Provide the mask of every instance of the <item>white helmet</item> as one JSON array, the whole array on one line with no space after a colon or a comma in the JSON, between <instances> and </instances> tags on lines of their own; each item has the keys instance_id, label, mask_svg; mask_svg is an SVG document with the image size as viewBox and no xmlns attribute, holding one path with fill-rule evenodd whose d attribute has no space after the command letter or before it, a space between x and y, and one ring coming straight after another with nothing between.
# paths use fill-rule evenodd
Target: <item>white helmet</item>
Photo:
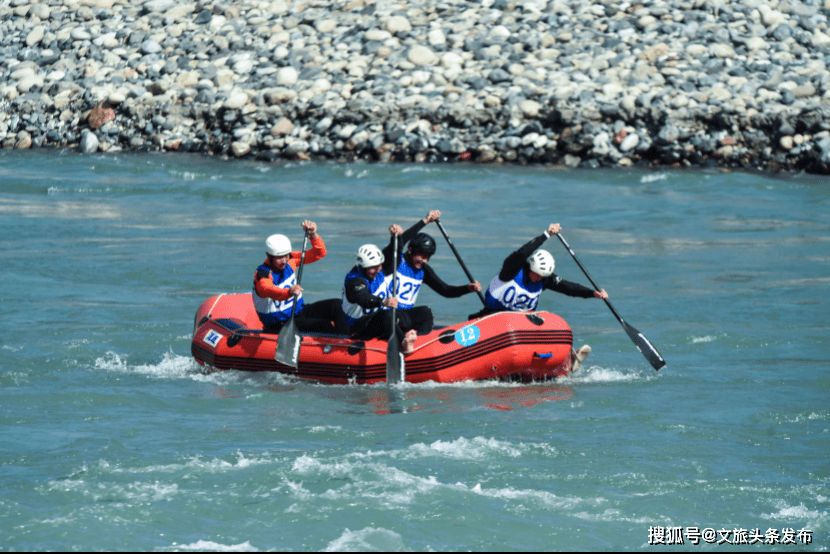
<instances>
[{"instance_id":1,"label":"white helmet","mask_svg":"<svg viewBox=\"0 0 830 554\"><path fill-rule=\"evenodd\" d=\"M275 234L268 237L265 244L267 254L274 256L283 256L289 254L291 251L291 244L289 239L285 235L279 234Z\"/></svg>"},{"instance_id":2,"label":"white helmet","mask_svg":"<svg viewBox=\"0 0 830 554\"><path fill-rule=\"evenodd\" d=\"M530 266L531 271L535 272L543 277L547 277L553 274L555 265L553 256L545 250L539 249L526 260Z\"/></svg>"},{"instance_id":3,"label":"white helmet","mask_svg":"<svg viewBox=\"0 0 830 554\"><path fill-rule=\"evenodd\" d=\"M375 267L382 264L386 260L381 250L376 246L372 244L365 244L359 248L356 259L357 261L357 265L363 268L368 268Z\"/></svg>"}]
</instances>

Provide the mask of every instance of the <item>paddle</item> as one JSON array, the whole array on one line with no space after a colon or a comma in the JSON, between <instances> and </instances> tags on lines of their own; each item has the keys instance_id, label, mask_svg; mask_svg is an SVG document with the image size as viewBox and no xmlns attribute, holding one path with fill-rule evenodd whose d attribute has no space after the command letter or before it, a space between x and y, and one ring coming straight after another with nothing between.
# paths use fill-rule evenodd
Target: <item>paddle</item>
<instances>
[{"instance_id":1,"label":"paddle","mask_svg":"<svg viewBox=\"0 0 830 554\"><path fill-rule=\"evenodd\" d=\"M472 276L467 267L461 258L457 250L439 220L435 220L435 222L439 228L456 257L460 264L467 277L472 284L475 280ZM482 304L486 306L485 301L484 295L481 291L477 291L478 296L481 300Z\"/></svg>"},{"instance_id":2,"label":"paddle","mask_svg":"<svg viewBox=\"0 0 830 554\"><path fill-rule=\"evenodd\" d=\"M402 382L405 378L405 365L400 343L397 334L397 329L396 308L392 308L392 330L388 342L386 366L386 377L387 385L392 385ZM396 296L397 290L397 269L399 262L397 255L398 251L398 238L396 234L394 237L393 256L393 281L390 296Z\"/></svg>"},{"instance_id":3,"label":"paddle","mask_svg":"<svg viewBox=\"0 0 830 554\"><path fill-rule=\"evenodd\" d=\"M658 371L666 365L665 361L656 349L644 335L635 328L624 321L608 299L604 299L606 303L614 315L621 324L626 332L637 347L654 369ZM597 291L601 290L601 287L597 284L577 257L569 245L562 236L560 232L556 235L581 269L593 285Z\"/></svg>"},{"instance_id":4,"label":"paddle","mask_svg":"<svg viewBox=\"0 0 830 554\"><path fill-rule=\"evenodd\" d=\"M294 295L294 302L292 308L290 319L284 324L279 333L277 346L275 354L275 361L287 366L297 368L300 349L302 339L294 319L299 295ZM297 285L300 284L306 251L309 232L306 228L303 244L301 259L297 274Z\"/></svg>"}]
</instances>

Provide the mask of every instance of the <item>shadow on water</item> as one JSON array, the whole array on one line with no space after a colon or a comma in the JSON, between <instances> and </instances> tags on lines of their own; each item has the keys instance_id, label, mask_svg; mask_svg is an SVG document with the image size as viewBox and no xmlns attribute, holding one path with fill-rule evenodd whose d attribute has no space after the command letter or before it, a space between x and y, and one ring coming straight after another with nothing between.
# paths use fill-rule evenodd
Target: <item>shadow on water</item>
<instances>
[{"instance_id":1,"label":"shadow on water","mask_svg":"<svg viewBox=\"0 0 830 554\"><path fill-rule=\"evenodd\" d=\"M371 407L371 411L378 415L409 414L416 412L432 414L459 412L482 409L502 411L530 408L540 403L567 400L574 396L574 390L569 387L546 384L533 384L518 386L502 386L498 383L479 383L464 383L458 386L429 384L426 388L420 388L416 385L408 385L404 387L379 387L361 390L351 400Z\"/></svg>"},{"instance_id":2,"label":"shadow on water","mask_svg":"<svg viewBox=\"0 0 830 554\"><path fill-rule=\"evenodd\" d=\"M531 408L541 403L568 400L575 395L574 389L551 381L530 383L483 381L452 383L440 383L430 382L415 384L408 383L390 387L383 383L372 385L327 385L278 374L270 374L220 371L211 373L201 373L202 376L216 376L224 382L213 390L212 396L216 398L244 398L250 395L246 385L253 385L257 390L298 399L308 396L325 399L361 411L367 408L370 412L379 415L409 414L419 412L433 414L485 410L508 411Z\"/></svg>"},{"instance_id":3,"label":"shadow on water","mask_svg":"<svg viewBox=\"0 0 830 554\"><path fill-rule=\"evenodd\" d=\"M486 410L507 411L530 408L545 402L553 402L570 399L575 393L571 387L541 383L520 385L494 382L466 382L455 384L444 384L430 383L388 387L382 384L370 387L360 386L328 386L325 395L336 398L353 406L365 406L377 415L411 414L421 412L429 414L456 413L477 410Z\"/></svg>"}]
</instances>

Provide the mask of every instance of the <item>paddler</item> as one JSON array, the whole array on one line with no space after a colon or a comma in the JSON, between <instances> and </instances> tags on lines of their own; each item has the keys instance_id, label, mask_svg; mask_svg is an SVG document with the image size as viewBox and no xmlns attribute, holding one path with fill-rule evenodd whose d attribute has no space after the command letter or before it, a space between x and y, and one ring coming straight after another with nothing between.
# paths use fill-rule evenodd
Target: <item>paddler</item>
<instances>
[{"instance_id":1,"label":"paddler","mask_svg":"<svg viewBox=\"0 0 830 554\"><path fill-rule=\"evenodd\" d=\"M561 231L559 223L549 225L545 232L527 243L506 258L499 274L493 278L485 295L485 308L471 317L478 317L501 311L515 311L520 312L536 310L542 290L551 290L573 297L607 299L609 295L603 290L597 291L576 283L565 280L554 273L555 262L553 256L547 251L540 248L547 239Z\"/></svg>"},{"instance_id":2,"label":"paddler","mask_svg":"<svg viewBox=\"0 0 830 554\"><path fill-rule=\"evenodd\" d=\"M295 316L295 322L300 332L333 332L332 320L314 318L311 307L305 305L302 295L303 289L297 282L296 270L302 257L301 252L291 250L291 241L283 234L273 234L266 239L266 259L256 270L253 287L253 300L255 308L264 329L270 332L279 332L284 323L290 319L295 295L299 295ZM325 257L327 251L323 239L318 235L316 223L307 220L302 222L302 229L308 232L312 248L306 251L304 264L311 264Z\"/></svg>"},{"instance_id":3,"label":"paddler","mask_svg":"<svg viewBox=\"0 0 830 554\"><path fill-rule=\"evenodd\" d=\"M396 294L390 294L398 299L398 314L402 321L401 325L404 329L416 331L418 335L428 334L433 328L433 311L427 306L414 306L422 283L426 284L441 296L447 298L457 298L466 294L481 291L481 285L476 281L465 285L451 286L440 279L428 263L436 250L436 242L430 235L420 232L426 225L439 219L441 214L439 210L432 210L424 218L405 231L398 225L392 225L389 229L391 236L390 244L383 249L385 260L382 268L391 293L393 264L397 263L398 283ZM398 248L399 260L394 260L392 254L396 239L399 245L408 243L407 251Z\"/></svg>"},{"instance_id":4,"label":"paddler","mask_svg":"<svg viewBox=\"0 0 830 554\"><path fill-rule=\"evenodd\" d=\"M374 338L388 339L391 335L392 323L392 313L389 308L398 308L398 300L388 295L388 285L382 267L385 257L382 251L374 244L365 244L358 249L356 263L346 276L343 287L341 308L348 326L348 332L352 337L363 340ZM410 354L418 333L414 330L405 331L397 324L396 331L403 354Z\"/></svg>"},{"instance_id":5,"label":"paddler","mask_svg":"<svg viewBox=\"0 0 830 554\"><path fill-rule=\"evenodd\" d=\"M554 273L555 262L553 256L547 251L540 248L547 239L561 231L560 223L550 224L545 231L512 253L505 259L500 272L491 282L485 295L485 307L479 312L468 317L473 319L501 311L527 312L536 310L542 290L551 290L573 297L607 299L608 295L604 289L597 291L576 283L565 280ZM575 361L572 371L576 370L581 362L590 352L590 347L586 345L574 354Z\"/></svg>"}]
</instances>

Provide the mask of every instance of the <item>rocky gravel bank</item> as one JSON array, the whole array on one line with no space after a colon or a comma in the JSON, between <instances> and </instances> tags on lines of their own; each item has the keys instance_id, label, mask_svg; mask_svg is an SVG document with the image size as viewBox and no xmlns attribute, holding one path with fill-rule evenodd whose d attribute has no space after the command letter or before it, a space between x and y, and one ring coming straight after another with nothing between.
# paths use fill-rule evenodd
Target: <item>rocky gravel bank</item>
<instances>
[{"instance_id":1,"label":"rocky gravel bank","mask_svg":"<svg viewBox=\"0 0 830 554\"><path fill-rule=\"evenodd\" d=\"M830 173L830 0L801 1L654 0L628 1L526 0L431 1L315 0L49 0L38 3L21 0L1 0L0 5L0 143L4 148L75 147L84 152L177 150L240 158L309 160L448 161L543 163L577 167L650 165L715 166Z\"/></svg>"}]
</instances>

